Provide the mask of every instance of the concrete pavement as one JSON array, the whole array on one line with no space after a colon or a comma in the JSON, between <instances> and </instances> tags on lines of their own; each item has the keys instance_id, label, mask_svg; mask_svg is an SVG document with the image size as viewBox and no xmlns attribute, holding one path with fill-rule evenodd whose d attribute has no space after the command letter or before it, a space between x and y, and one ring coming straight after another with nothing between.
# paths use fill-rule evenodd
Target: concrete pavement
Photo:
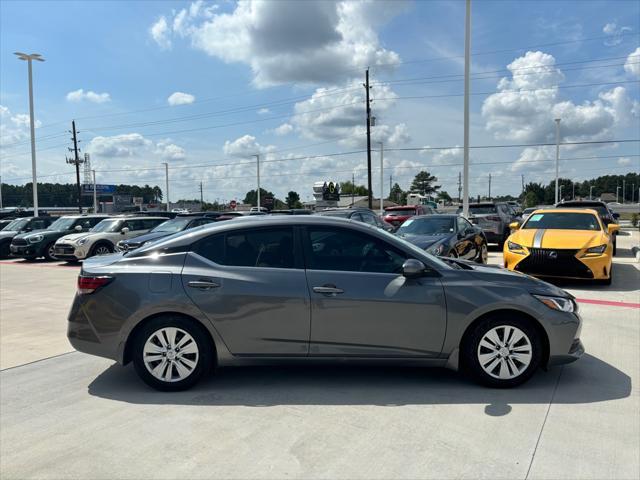
<instances>
[{"instance_id":1,"label":"concrete pavement","mask_svg":"<svg viewBox=\"0 0 640 480\"><path fill-rule=\"evenodd\" d=\"M49 358L53 354L71 351L63 335L66 311L73 294L76 270L57 266L0 265L0 325L4 368L0 375L0 478L26 478L310 478L427 478L636 479L640 471L640 400L637 387L640 377L640 308L588 303L579 305L585 322L582 335L588 354L574 364L537 373L529 383L512 391L481 388L449 370L406 368L314 367L226 368L191 391L163 395L141 384L131 367L122 368L109 361L75 352ZM610 287L568 283L561 285L579 298L600 302L640 303L640 271L629 250L638 238L620 237L621 255L616 258L616 278ZM21 345L29 348L29 361L42 359L22 366ZM491 262L501 262L500 252L491 252ZM22 290L30 287L35 293L21 299Z\"/></svg>"}]
</instances>

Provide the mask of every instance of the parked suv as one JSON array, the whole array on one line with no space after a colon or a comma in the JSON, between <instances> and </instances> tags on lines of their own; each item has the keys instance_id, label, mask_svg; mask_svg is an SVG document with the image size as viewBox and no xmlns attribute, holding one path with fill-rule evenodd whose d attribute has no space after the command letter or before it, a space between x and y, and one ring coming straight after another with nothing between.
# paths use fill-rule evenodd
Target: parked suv
<instances>
[{"instance_id":1,"label":"parked suv","mask_svg":"<svg viewBox=\"0 0 640 480\"><path fill-rule=\"evenodd\" d=\"M367 208L360 207L356 208L340 208L328 209L317 212L318 215L326 216L339 217L362 222L389 232L393 231L395 227L382 219L373 211Z\"/></svg>"},{"instance_id":2,"label":"parked suv","mask_svg":"<svg viewBox=\"0 0 640 480\"><path fill-rule=\"evenodd\" d=\"M501 247L509 236L510 232L509 224L520 219L515 213L511 206L504 202L497 202L495 203L478 203L469 205L469 220L480 227L484 232L489 243L496 243ZM462 211L461 207L457 213Z\"/></svg>"},{"instance_id":3,"label":"parked suv","mask_svg":"<svg viewBox=\"0 0 640 480\"><path fill-rule=\"evenodd\" d=\"M116 246L118 251L129 251L140 247L148 242L157 240L179 232L214 222L215 218L187 216L179 216L175 218L161 223L147 233L136 237L119 241Z\"/></svg>"},{"instance_id":4,"label":"parked suv","mask_svg":"<svg viewBox=\"0 0 640 480\"><path fill-rule=\"evenodd\" d=\"M103 215L73 215L61 217L49 225L46 230L42 230L16 235L13 239L10 247L12 255L32 260L39 257L43 257L47 260L55 260L54 245L59 238L72 232L86 232L106 217Z\"/></svg>"},{"instance_id":5,"label":"parked suv","mask_svg":"<svg viewBox=\"0 0 640 480\"><path fill-rule=\"evenodd\" d=\"M438 213L432 207L424 205L409 205L405 206L401 206L389 207L384 210L383 220L397 228L410 218L414 216L433 214Z\"/></svg>"},{"instance_id":6,"label":"parked suv","mask_svg":"<svg viewBox=\"0 0 640 480\"><path fill-rule=\"evenodd\" d=\"M132 216L114 217L104 219L88 232L68 235L62 237L55 243L55 254L58 258L73 262L97 255L105 255L116 251L116 245L120 240L124 240L145 234L163 222L167 221L166 217Z\"/></svg>"},{"instance_id":7,"label":"parked suv","mask_svg":"<svg viewBox=\"0 0 640 480\"><path fill-rule=\"evenodd\" d=\"M575 200L571 201L564 201L556 204L555 208L570 208L591 209L597 211L606 229L609 224L618 224L618 220L619 214L612 212L606 203L601 201L581 200ZM615 256L617 252L617 233L614 233L613 238L613 255Z\"/></svg>"},{"instance_id":8,"label":"parked suv","mask_svg":"<svg viewBox=\"0 0 640 480\"><path fill-rule=\"evenodd\" d=\"M45 216L41 216L39 217L25 217L14 219L0 231L0 258L7 258L10 254L10 246L13 238L19 234L45 229L59 217Z\"/></svg>"}]
</instances>

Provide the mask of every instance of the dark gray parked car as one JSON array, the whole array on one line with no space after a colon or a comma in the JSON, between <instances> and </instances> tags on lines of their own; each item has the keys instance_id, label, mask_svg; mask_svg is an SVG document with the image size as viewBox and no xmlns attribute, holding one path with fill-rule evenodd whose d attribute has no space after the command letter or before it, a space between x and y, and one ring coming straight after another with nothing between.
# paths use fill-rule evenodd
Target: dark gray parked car
<instances>
[{"instance_id":1,"label":"dark gray parked car","mask_svg":"<svg viewBox=\"0 0 640 480\"><path fill-rule=\"evenodd\" d=\"M469 220L480 227L483 231L489 243L496 243L501 247L509 236L510 232L509 224L515 221L520 221L521 219L516 213L510 205L505 202L497 202L495 203L478 203L469 205ZM462 207L457 211L461 214Z\"/></svg>"},{"instance_id":2,"label":"dark gray parked car","mask_svg":"<svg viewBox=\"0 0 640 480\"><path fill-rule=\"evenodd\" d=\"M181 390L193 385L214 366L293 362L359 361L364 362L395 362L465 369L479 382L496 387L511 387L526 381L539 367L570 362L585 352L579 339L581 322L573 296L554 286L523 274L452 259L443 262L400 238L359 222L316 215L244 217L235 221L207 225L160 240L132 252L91 258L84 262L78 281L78 291L68 316L68 339L77 350L114 359L123 364L132 362L143 381L160 390Z\"/></svg>"}]
</instances>

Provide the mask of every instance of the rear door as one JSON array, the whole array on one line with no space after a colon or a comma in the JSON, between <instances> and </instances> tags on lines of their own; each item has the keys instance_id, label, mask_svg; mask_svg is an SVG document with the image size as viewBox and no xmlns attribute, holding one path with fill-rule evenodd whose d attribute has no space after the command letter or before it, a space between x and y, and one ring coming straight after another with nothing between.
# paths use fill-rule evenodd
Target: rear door
<instances>
[{"instance_id":1,"label":"rear door","mask_svg":"<svg viewBox=\"0 0 640 480\"><path fill-rule=\"evenodd\" d=\"M310 323L309 296L299 243L294 240L294 229L290 227L268 227L258 229L229 231L212 235L198 242L193 252L187 255L182 276L184 288L188 295L210 320L232 353L239 355L304 356L308 354Z\"/></svg>"},{"instance_id":2,"label":"rear door","mask_svg":"<svg viewBox=\"0 0 640 480\"><path fill-rule=\"evenodd\" d=\"M432 357L440 355L446 327L446 309L444 293L440 280L435 277L426 277L415 280L408 280L400 274L402 265L408 257L406 253L376 236L346 228L322 226L308 226L303 234L311 308L310 356L327 356Z\"/></svg>"}]
</instances>

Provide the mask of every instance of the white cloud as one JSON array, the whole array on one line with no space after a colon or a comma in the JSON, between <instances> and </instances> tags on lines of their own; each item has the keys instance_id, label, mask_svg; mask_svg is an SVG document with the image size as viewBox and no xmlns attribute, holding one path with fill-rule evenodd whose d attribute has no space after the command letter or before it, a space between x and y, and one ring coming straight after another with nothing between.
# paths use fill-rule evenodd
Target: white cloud
<instances>
[{"instance_id":1,"label":"white cloud","mask_svg":"<svg viewBox=\"0 0 640 480\"><path fill-rule=\"evenodd\" d=\"M28 139L30 134L29 131L30 115L21 113L14 114L13 115L8 107L0 105L0 146L6 144L10 144ZM41 125L41 122L37 118L34 123L34 127L38 129Z\"/></svg>"},{"instance_id":2,"label":"white cloud","mask_svg":"<svg viewBox=\"0 0 640 480\"><path fill-rule=\"evenodd\" d=\"M320 0L263 2L252 0L239 0L231 13L215 13L211 7L205 8L201 2L194 2L190 7L173 14L172 28L163 16L151 28L151 35L161 47L168 48L171 44L168 29L180 36L190 38L193 47L229 63L237 62L249 65L254 73L254 83L261 87L284 83L331 83L354 75L353 69L363 69L368 66L396 64L400 60L398 54L381 46L376 29L393 17L406 10L408 2L392 1L329 2Z\"/></svg>"},{"instance_id":3,"label":"white cloud","mask_svg":"<svg viewBox=\"0 0 640 480\"><path fill-rule=\"evenodd\" d=\"M165 160L174 160L172 161L184 160L186 156L185 150L181 147L177 145L172 143L168 140L160 141L156 146L155 153Z\"/></svg>"},{"instance_id":4,"label":"white cloud","mask_svg":"<svg viewBox=\"0 0 640 480\"><path fill-rule=\"evenodd\" d=\"M245 135L233 141L225 141L223 148L223 152L227 155L237 157L248 158L256 154L267 153L275 149L273 145L265 146L261 145L257 142L255 137L250 135Z\"/></svg>"},{"instance_id":5,"label":"white cloud","mask_svg":"<svg viewBox=\"0 0 640 480\"><path fill-rule=\"evenodd\" d=\"M110 94L105 92L103 93L97 93L90 90L85 92L82 88L74 91L69 92L66 96L66 100L73 102L80 102L84 100L95 103L103 103L111 101Z\"/></svg>"},{"instance_id":6,"label":"white cloud","mask_svg":"<svg viewBox=\"0 0 640 480\"><path fill-rule=\"evenodd\" d=\"M91 153L99 156L110 157L127 157L141 155L142 151L151 147L152 142L141 135L137 133L131 133L106 137L102 136L95 137L89 142L88 149Z\"/></svg>"},{"instance_id":7,"label":"white cloud","mask_svg":"<svg viewBox=\"0 0 640 480\"><path fill-rule=\"evenodd\" d=\"M262 115L270 113L270 110L267 108L262 108L257 111L257 113L260 115Z\"/></svg>"},{"instance_id":8,"label":"white cloud","mask_svg":"<svg viewBox=\"0 0 640 480\"><path fill-rule=\"evenodd\" d=\"M540 52L527 52L524 56L517 59L507 67L512 73L511 78L502 78L498 84L498 93L489 96L483 103L482 114L486 121L486 129L494 134L495 138L517 142L540 143L555 141L555 125L554 118L561 118L561 134L563 141L604 140L611 139L616 128L628 124L637 108L637 103L630 99L625 88L619 86L607 91L601 92L595 100L586 100L579 104L560 98L558 84L564 80L564 75L555 65L555 60L553 56ZM546 148L526 148L511 169L543 167L542 158L553 158Z\"/></svg>"},{"instance_id":9,"label":"white cloud","mask_svg":"<svg viewBox=\"0 0 640 480\"><path fill-rule=\"evenodd\" d=\"M170 36L171 32L167 20L165 16L161 16L151 27L149 31L151 36L156 43L163 49L167 49L171 48L172 44Z\"/></svg>"},{"instance_id":10,"label":"white cloud","mask_svg":"<svg viewBox=\"0 0 640 480\"><path fill-rule=\"evenodd\" d=\"M622 157L618 159L617 163L621 166L627 166L631 164L631 159L627 157Z\"/></svg>"},{"instance_id":11,"label":"white cloud","mask_svg":"<svg viewBox=\"0 0 640 480\"><path fill-rule=\"evenodd\" d=\"M640 46L628 56L624 65L625 71L633 75L640 76Z\"/></svg>"},{"instance_id":12,"label":"white cloud","mask_svg":"<svg viewBox=\"0 0 640 480\"><path fill-rule=\"evenodd\" d=\"M196 100L194 95L177 91L173 93L168 97L167 101L169 105L173 106L177 105L190 104Z\"/></svg>"},{"instance_id":13,"label":"white cloud","mask_svg":"<svg viewBox=\"0 0 640 480\"><path fill-rule=\"evenodd\" d=\"M627 33L632 31L632 28L627 26L618 26L616 22L611 22L604 25L603 32L607 37L604 41L605 46L615 46L621 44L623 41L623 36Z\"/></svg>"},{"instance_id":14,"label":"white cloud","mask_svg":"<svg viewBox=\"0 0 640 480\"><path fill-rule=\"evenodd\" d=\"M292 132L294 128L291 124L287 123L284 123L274 129L274 133L279 136L283 136L288 134Z\"/></svg>"}]
</instances>

